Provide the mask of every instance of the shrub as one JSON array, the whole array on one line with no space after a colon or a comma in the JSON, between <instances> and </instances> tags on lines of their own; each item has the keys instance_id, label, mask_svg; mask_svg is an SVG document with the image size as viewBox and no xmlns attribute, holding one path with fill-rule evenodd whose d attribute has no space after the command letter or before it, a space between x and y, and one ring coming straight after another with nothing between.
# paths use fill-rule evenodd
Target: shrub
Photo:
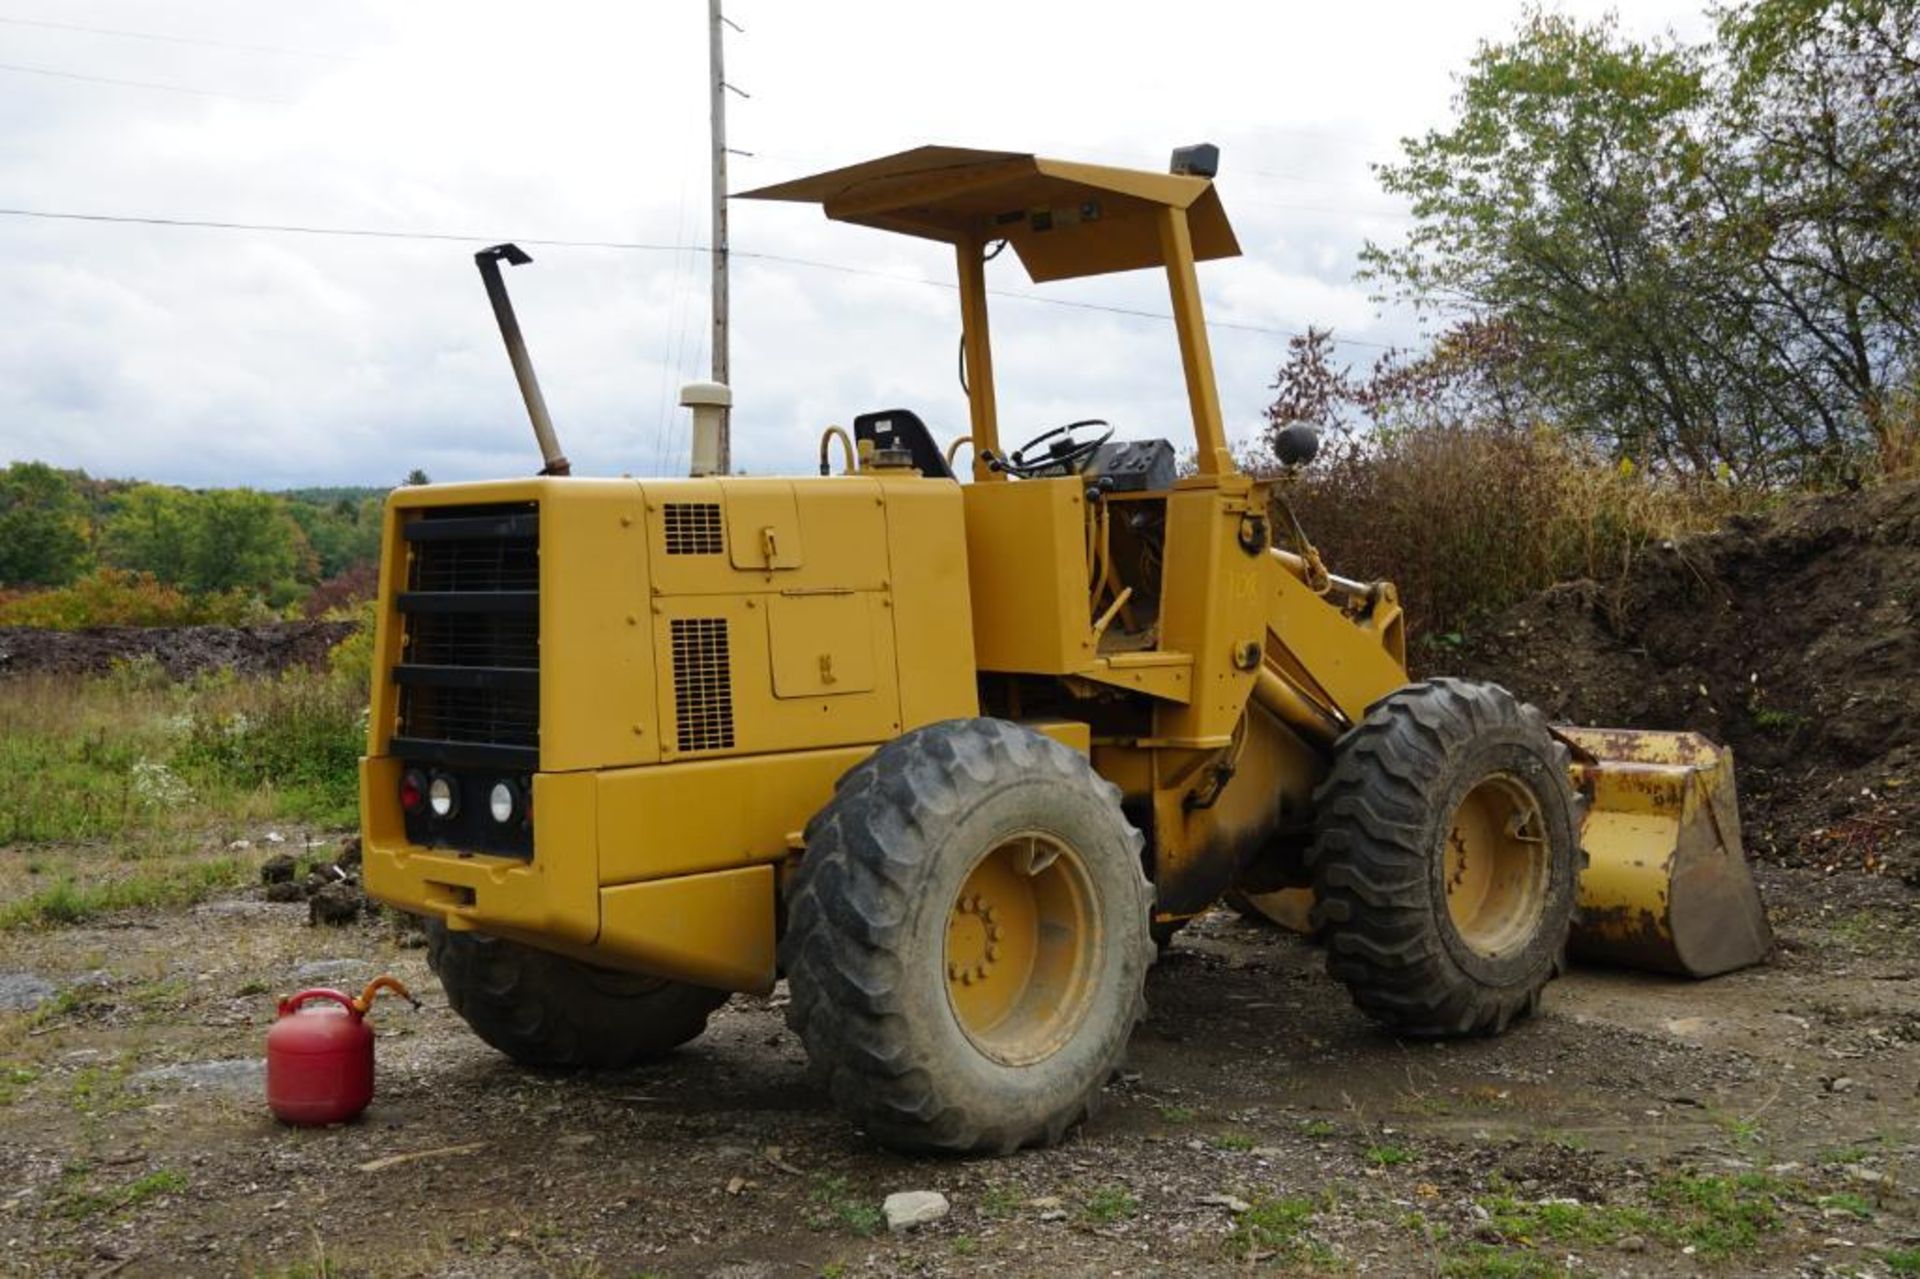
<instances>
[{"instance_id":1,"label":"shrub","mask_svg":"<svg viewBox=\"0 0 1920 1279\"><path fill-rule=\"evenodd\" d=\"M216 684L195 697L175 763L183 772L242 787L271 786L282 792L288 812L317 820L349 822L357 810L358 761L365 744L365 686L350 690L329 676L294 670L276 679Z\"/></svg>"},{"instance_id":2,"label":"shrub","mask_svg":"<svg viewBox=\"0 0 1920 1279\"><path fill-rule=\"evenodd\" d=\"M243 590L194 595L160 582L150 574L102 567L66 587L18 595L0 605L0 624L65 630L99 626L173 626L206 624L245 625L271 620L274 615L258 598Z\"/></svg>"},{"instance_id":3,"label":"shrub","mask_svg":"<svg viewBox=\"0 0 1920 1279\"><path fill-rule=\"evenodd\" d=\"M1519 428L1431 425L1334 439L1317 462L1283 489L1331 570L1349 577L1395 581L1415 637L1455 634L1479 618L1558 581L1576 578L1618 582L1642 546L1712 526L1746 499L1719 485L1649 476L1625 464L1608 464L1557 433Z\"/></svg>"}]
</instances>

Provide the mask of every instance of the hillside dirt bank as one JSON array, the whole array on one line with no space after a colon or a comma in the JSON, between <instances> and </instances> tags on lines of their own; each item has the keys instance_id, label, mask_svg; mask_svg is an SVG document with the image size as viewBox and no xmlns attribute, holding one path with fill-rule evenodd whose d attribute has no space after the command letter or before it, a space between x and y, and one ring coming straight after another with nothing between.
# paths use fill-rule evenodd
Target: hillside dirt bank
<instances>
[{"instance_id":1,"label":"hillside dirt bank","mask_svg":"<svg viewBox=\"0 0 1920 1279\"><path fill-rule=\"evenodd\" d=\"M66 631L0 626L0 678L15 675L95 675L107 673L117 664L151 658L173 679L184 679L226 668L243 675L272 674L296 666L323 666L332 647L357 629L354 622L305 621L242 627L214 626L172 627L105 627Z\"/></svg>"}]
</instances>

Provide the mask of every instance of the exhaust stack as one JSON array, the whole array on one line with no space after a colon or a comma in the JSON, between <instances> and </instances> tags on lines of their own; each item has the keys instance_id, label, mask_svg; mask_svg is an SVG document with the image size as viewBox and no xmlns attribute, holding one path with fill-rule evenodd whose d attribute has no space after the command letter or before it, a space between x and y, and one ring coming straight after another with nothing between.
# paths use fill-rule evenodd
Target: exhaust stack
<instances>
[{"instance_id":1,"label":"exhaust stack","mask_svg":"<svg viewBox=\"0 0 1920 1279\"><path fill-rule=\"evenodd\" d=\"M561 450L502 276L500 261L516 266L531 263L531 257L513 243L492 246L475 254L475 262L481 274L544 460L541 475L566 476L570 474L570 464Z\"/></svg>"}]
</instances>

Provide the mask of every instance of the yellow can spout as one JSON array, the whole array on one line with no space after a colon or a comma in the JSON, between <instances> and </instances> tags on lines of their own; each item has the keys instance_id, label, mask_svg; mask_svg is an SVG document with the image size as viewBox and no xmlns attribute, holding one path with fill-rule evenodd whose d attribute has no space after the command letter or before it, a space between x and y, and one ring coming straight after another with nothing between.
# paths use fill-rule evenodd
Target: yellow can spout
<instances>
[{"instance_id":1,"label":"yellow can spout","mask_svg":"<svg viewBox=\"0 0 1920 1279\"><path fill-rule=\"evenodd\" d=\"M1589 860L1579 882L1579 911L1570 945L1576 958L1704 978L1761 962L1771 945L1771 931L1741 845L1731 752L1694 733L1559 727L1555 731L1574 754L1573 779L1590 804L1581 839Z\"/></svg>"}]
</instances>

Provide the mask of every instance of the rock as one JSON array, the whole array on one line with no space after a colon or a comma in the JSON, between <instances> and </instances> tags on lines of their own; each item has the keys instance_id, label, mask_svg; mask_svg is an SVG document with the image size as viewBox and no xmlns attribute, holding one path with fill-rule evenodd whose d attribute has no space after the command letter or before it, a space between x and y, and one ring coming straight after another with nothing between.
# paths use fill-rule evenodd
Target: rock
<instances>
[{"instance_id":1,"label":"rock","mask_svg":"<svg viewBox=\"0 0 1920 1279\"><path fill-rule=\"evenodd\" d=\"M246 851L252 849L252 841L244 839L237 839L230 842L228 846L229 851Z\"/></svg>"},{"instance_id":2,"label":"rock","mask_svg":"<svg viewBox=\"0 0 1920 1279\"><path fill-rule=\"evenodd\" d=\"M883 1211L889 1230L896 1233L910 1230L946 1217L950 1210L949 1201L942 1193L931 1191L911 1191L889 1194L883 1204Z\"/></svg>"},{"instance_id":3,"label":"rock","mask_svg":"<svg viewBox=\"0 0 1920 1279\"><path fill-rule=\"evenodd\" d=\"M285 843L285 838L279 831L270 831L265 834L264 839L267 844L272 845L281 845Z\"/></svg>"},{"instance_id":4,"label":"rock","mask_svg":"<svg viewBox=\"0 0 1920 1279\"><path fill-rule=\"evenodd\" d=\"M1617 1249L1624 1252L1637 1253L1644 1252L1647 1247L1647 1241L1640 1235L1627 1235L1619 1239L1615 1245Z\"/></svg>"},{"instance_id":5,"label":"rock","mask_svg":"<svg viewBox=\"0 0 1920 1279\"><path fill-rule=\"evenodd\" d=\"M262 864L260 873L262 882L269 885L285 883L291 883L295 878L298 864L293 856L282 853L270 857Z\"/></svg>"},{"instance_id":6,"label":"rock","mask_svg":"<svg viewBox=\"0 0 1920 1279\"><path fill-rule=\"evenodd\" d=\"M358 973L367 967L364 961L351 958L340 958L314 961L299 965L294 971L295 980L302 983L334 979Z\"/></svg>"},{"instance_id":7,"label":"rock","mask_svg":"<svg viewBox=\"0 0 1920 1279\"><path fill-rule=\"evenodd\" d=\"M1850 1077L1842 1076L1833 1079L1827 1083L1827 1090L1832 1093L1844 1093L1852 1090L1856 1085L1856 1081Z\"/></svg>"},{"instance_id":8,"label":"rock","mask_svg":"<svg viewBox=\"0 0 1920 1279\"><path fill-rule=\"evenodd\" d=\"M350 835L342 840L339 854L335 860L338 865L350 868L360 866L362 859L362 843L360 835Z\"/></svg>"},{"instance_id":9,"label":"rock","mask_svg":"<svg viewBox=\"0 0 1920 1279\"><path fill-rule=\"evenodd\" d=\"M259 1092L264 1086L265 1062L259 1059L230 1059L175 1064L138 1072L128 1079L129 1086L140 1089L167 1087L235 1093Z\"/></svg>"},{"instance_id":10,"label":"rock","mask_svg":"<svg viewBox=\"0 0 1920 1279\"><path fill-rule=\"evenodd\" d=\"M1222 1207L1235 1214L1245 1213L1251 1209L1250 1203L1234 1195L1222 1193L1202 1196L1198 1201L1201 1205Z\"/></svg>"},{"instance_id":11,"label":"rock","mask_svg":"<svg viewBox=\"0 0 1920 1279\"><path fill-rule=\"evenodd\" d=\"M52 983L31 973L17 972L0 973L0 1011L13 1012L31 1011L54 996L57 990Z\"/></svg>"},{"instance_id":12,"label":"rock","mask_svg":"<svg viewBox=\"0 0 1920 1279\"><path fill-rule=\"evenodd\" d=\"M266 901L276 903L291 903L302 902L307 899L307 889L302 884L288 880L268 883L264 895Z\"/></svg>"},{"instance_id":13,"label":"rock","mask_svg":"<svg viewBox=\"0 0 1920 1279\"><path fill-rule=\"evenodd\" d=\"M309 925L346 926L356 921L365 904L365 898L357 888L344 884L330 884L316 890L309 899Z\"/></svg>"}]
</instances>

